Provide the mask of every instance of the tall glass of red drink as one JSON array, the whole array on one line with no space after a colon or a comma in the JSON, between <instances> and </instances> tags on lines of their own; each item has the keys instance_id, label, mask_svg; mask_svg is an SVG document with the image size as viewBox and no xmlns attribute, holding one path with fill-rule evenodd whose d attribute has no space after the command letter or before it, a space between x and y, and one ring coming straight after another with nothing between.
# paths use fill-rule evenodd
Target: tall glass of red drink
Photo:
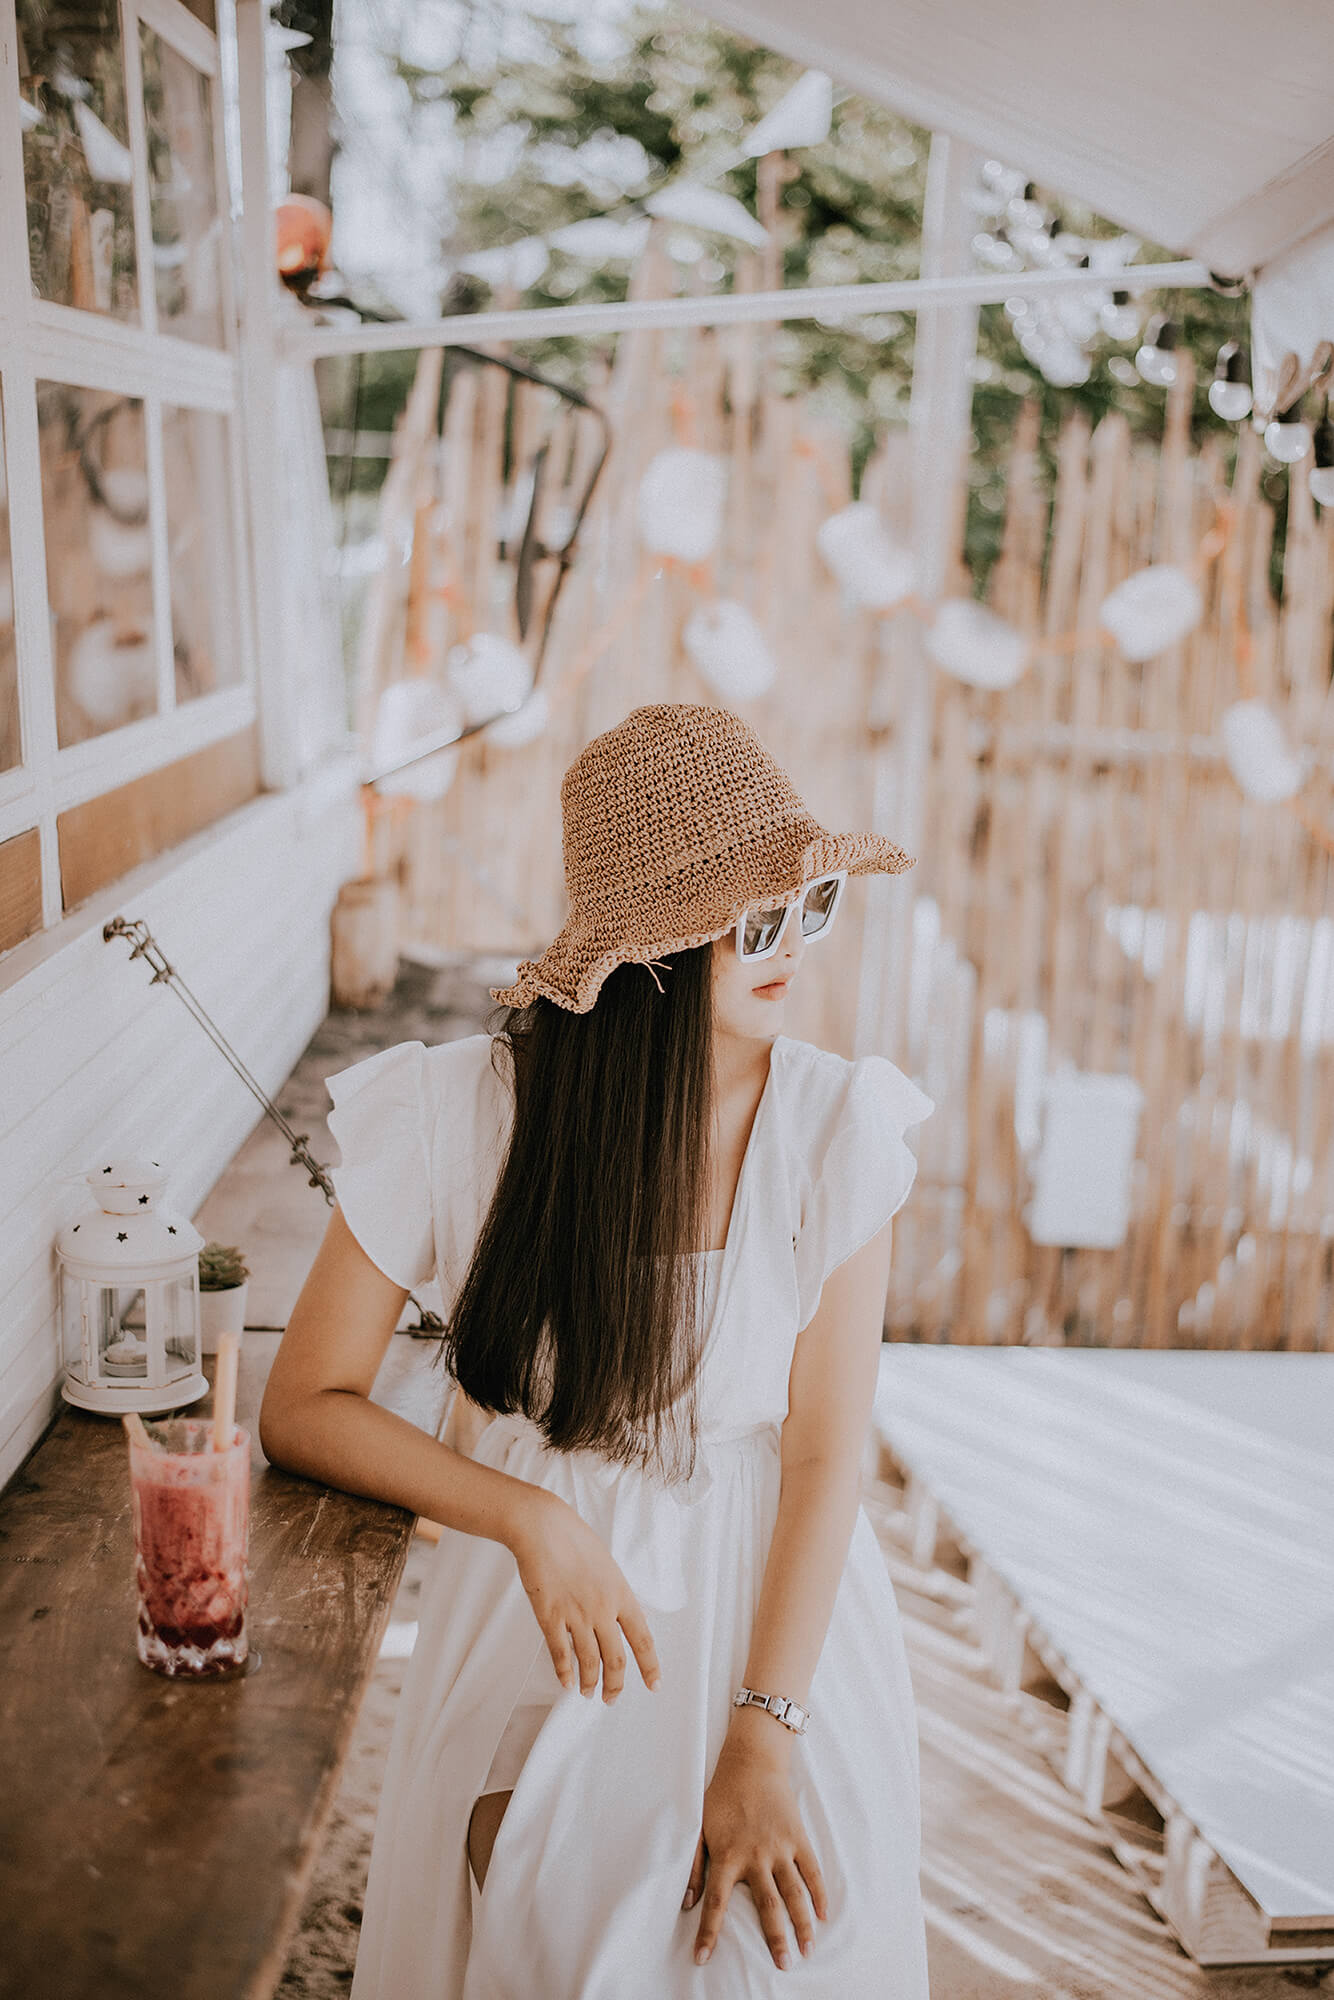
<instances>
[{"instance_id":1,"label":"tall glass of red drink","mask_svg":"<svg viewBox=\"0 0 1334 2000\"><path fill-rule=\"evenodd\" d=\"M174 1678L216 1678L241 1668L247 1659L248 1543L250 1437L238 1426L228 1449L215 1451L211 1423L183 1417L145 1427L148 1444L130 1438L130 1456L138 1610L136 1651L145 1666Z\"/></svg>"}]
</instances>

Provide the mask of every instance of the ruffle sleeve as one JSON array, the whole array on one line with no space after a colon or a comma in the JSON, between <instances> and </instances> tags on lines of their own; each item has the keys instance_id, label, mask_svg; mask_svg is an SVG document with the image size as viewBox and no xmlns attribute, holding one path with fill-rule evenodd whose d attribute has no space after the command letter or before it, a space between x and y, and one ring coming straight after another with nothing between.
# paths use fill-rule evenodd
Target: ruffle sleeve
<instances>
[{"instance_id":1,"label":"ruffle sleeve","mask_svg":"<svg viewBox=\"0 0 1334 2000\"><path fill-rule=\"evenodd\" d=\"M884 1226L904 1203L916 1177L917 1159L903 1137L905 1130L926 1118L935 1108L934 1101L888 1059L877 1054L857 1058L848 1068L845 1087L827 1122L795 1249L800 1331L815 1315L826 1278Z\"/></svg>"},{"instance_id":2,"label":"ruffle sleeve","mask_svg":"<svg viewBox=\"0 0 1334 2000\"><path fill-rule=\"evenodd\" d=\"M367 1255L396 1284L412 1292L429 1282L436 1272L436 1258L431 1175L433 1109L425 1045L409 1040L384 1050L324 1079L335 1108L327 1116L328 1129L339 1147L341 1164L329 1172L343 1217Z\"/></svg>"}]
</instances>

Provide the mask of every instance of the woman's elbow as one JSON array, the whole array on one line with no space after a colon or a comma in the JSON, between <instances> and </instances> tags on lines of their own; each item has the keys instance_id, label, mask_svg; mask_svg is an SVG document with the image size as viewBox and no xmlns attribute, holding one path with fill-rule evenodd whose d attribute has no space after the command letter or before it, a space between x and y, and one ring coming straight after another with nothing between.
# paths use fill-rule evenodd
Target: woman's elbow
<instances>
[{"instance_id":1,"label":"woman's elbow","mask_svg":"<svg viewBox=\"0 0 1334 2000\"><path fill-rule=\"evenodd\" d=\"M266 1385L261 1402L258 1420L259 1441L266 1459L272 1464L282 1469L300 1472L299 1453L300 1428L295 1400L280 1382L276 1383L271 1378Z\"/></svg>"}]
</instances>

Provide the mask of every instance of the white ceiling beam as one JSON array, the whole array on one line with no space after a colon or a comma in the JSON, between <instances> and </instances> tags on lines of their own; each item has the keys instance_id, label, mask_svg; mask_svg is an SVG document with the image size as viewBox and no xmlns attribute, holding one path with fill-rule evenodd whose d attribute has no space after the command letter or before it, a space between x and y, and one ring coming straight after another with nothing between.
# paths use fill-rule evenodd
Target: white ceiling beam
<instances>
[{"instance_id":1,"label":"white ceiling beam","mask_svg":"<svg viewBox=\"0 0 1334 2000\"><path fill-rule=\"evenodd\" d=\"M1157 289L1207 288L1211 282L1209 270L1198 260L1184 260L1159 264L1131 265L1106 274L1074 269L952 276L849 285L483 312L446 316L435 320L371 323L345 328L322 326L279 334L279 351L287 360L313 360L332 355L480 344L488 341L600 335L643 328L692 327L874 314L892 310L914 312L930 306L997 304L1013 297L1120 289L1136 294Z\"/></svg>"}]
</instances>

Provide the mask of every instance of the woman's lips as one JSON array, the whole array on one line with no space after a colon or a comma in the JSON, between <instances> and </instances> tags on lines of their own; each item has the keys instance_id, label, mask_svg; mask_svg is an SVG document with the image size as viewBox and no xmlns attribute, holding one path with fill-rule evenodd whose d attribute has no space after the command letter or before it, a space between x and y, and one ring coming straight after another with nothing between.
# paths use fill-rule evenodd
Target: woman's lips
<instances>
[{"instance_id":1,"label":"woman's lips","mask_svg":"<svg viewBox=\"0 0 1334 2000\"><path fill-rule=\"evenodd\" d=\"M752 989L757 996L769 999L777 999L783 997L787 987L788 980L774 982Z\"/></svg>"}]
</instances>

